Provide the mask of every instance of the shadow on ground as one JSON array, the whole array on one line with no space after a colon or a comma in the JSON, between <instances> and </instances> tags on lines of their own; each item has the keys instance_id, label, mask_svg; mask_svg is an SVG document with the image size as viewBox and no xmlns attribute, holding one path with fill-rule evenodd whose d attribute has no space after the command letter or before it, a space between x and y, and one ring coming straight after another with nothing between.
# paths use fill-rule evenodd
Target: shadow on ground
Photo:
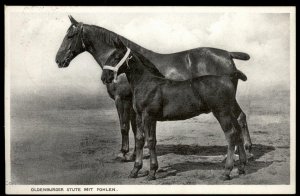
<instances>
[{"instance_id":1,"label":"shadow on ground","mask_svg":"<svg viewBox=\"0 0 300 196\"><path fill-rule=\"evenodd\" d=\"M157 145L156 147L157 155L160 156L172 153L180 155L189 155L208 156L214 156L223 155L227 153L227 147L225 146L208 146L188 145ZM253 159L257 159L259 158L265 154L275 150L275 148L276 147L259 144L254 144L252 148L252 152L254 155Z\"/></svg>"},{"instance_id":2,"label":"shadow on ground","mask_svg":"<svg viewBox=\"0 0 300 196\"><path fill-rule=\"evenodd\" d=\"M187 155L208 156L217 156L226 154L227 150L227 146L201 146L179 145L157 145L157 152L158 156L166 155L171 153L179 155ZM174 176L178 173L195 170L222 170L224 167L224 162L196 162L186 161L186 162L171 164L166 168L162 170L159 178L165 178L169 176ZM267 167L273 163L273 161L256 161L265 154L275 150L275 147L258 144L255 145L253 145L252 152L254 156L251 160L249 160L246 168L247 174L255 173L260 169ZM238 164L238 162L235 163Z\"/></svg>"}]
</instances>

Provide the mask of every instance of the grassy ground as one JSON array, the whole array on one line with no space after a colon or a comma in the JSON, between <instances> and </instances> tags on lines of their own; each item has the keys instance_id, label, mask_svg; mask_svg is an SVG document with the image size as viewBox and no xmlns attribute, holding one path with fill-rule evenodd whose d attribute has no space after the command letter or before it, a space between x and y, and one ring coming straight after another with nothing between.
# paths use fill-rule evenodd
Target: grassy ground
<instances>
[{"instance_id":1,"label":"grassy ground","mask_svg":"<svg viewBox=\"0 0 300 196\"><path fill-rule=\"evenodd\" d=\"M235 168L232 173L233 180L224 182L217 179L223 170L224 164L220 158L226 151L226 144L225 137L217 121L210 115L202 115L185 121L167 122L158 123L157 133L158 143L157 147L159 168L156 181L147 182L144 177L133 179L126 178L133 166L133 162L120 162L115 159L121 146L121 138L116 110L112 101L105 95L100 98L96 96L89 99L71 96L54 102L46 97L12 96L11 105L11 165L12 183L17 184L289 184L289 162L290 152L289 143L290 139L289 128L289 91L280 90L275 91L269 91L266 96L257 95L249 97L239 97L239 103L246 112L251 137L254 144L253 150L254 158L247 165L247 174L239 177ZM144 159L144 170L149 170L149 159ZM131 151L133 146L133 136L130 132Z\"/></svg>"}]
</instances>

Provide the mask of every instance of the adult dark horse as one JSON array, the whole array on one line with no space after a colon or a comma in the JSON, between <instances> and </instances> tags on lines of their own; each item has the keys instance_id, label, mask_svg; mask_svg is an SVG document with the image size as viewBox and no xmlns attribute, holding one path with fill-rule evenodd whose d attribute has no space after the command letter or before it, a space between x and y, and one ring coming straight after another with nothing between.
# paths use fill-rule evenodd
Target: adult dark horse
<instances>
[{"instance_id":1,"label":"adult dark horse","mask_svg":"<svg viewBox=\"0 0 300 196\"><path fill-rule=\"evenodd\" d=\"M225 172L221 177L225 180L230 179L230 173L234 165L233 155L235 146L238 146L240 163L239 168L239 174L245 174L246 154L243 144L242 130L237 120L236 108L239 107L235 97L235 87L232 82L232 78L245 80L238 72L234 72L231 76L221 76L209 75L197 77L183 81L176 81L164 78L150 61L138 53L129 49L119 41L116 45L117 50L109 57L102 73L101 79L106 83L110 83L121 73L125 73L130 84L133 95L133 106L136 113L137 130L136 137L136 158L134 166L129 177L136 178L140 169L142 168L143 160L143 149L146 137L150 153L150 172L147 180L154 180L156 171L158 168L158 164L156 152L156 125L157 121L163 121L182 120L194 117L204 113L208 113L212 112L219 122L225 134L228 145L227 156L225 166Z\"/></svg>"},{"instance_id":2,"label":"adult dark horse","mask_svg":"<svg viewBox=\"0 0 300 196\"><path fill-rule=\"evenodd\" d=\"M163 75L167 78L175 80L184 80L203 75L229 75L233 73L237 73L246 80L246 76L236 69L233 59L248 60L250 55L238 52L226 52L228 51L212 48L197 48L176 53L168 54L160 54L146 49L130 41L123 37L105 29L97 26L78 23L74 18L70 17L71 24L56 56L56 61L59 67L67 67L72 59L73 59L79 54L85 51L89 52L95 59L102 68L107 59L115 50L113 42L120 38L126 46L140 53L152 62ZM128 136L130 120L134 134L136 130L134 113L131 105L132 95L130 91L130 87L125 75L121 75L116 83L106 85L109 95L114 100L119 114L122 137L122 151L124 155L129 151ZM234 113L238 113L238 121L242 129L245 148L250 150L252 144L249 133L246 120L246 116L239 106ZM234 77L232 81L236 89L239 80Z\"/></svg>"}]
</instances>

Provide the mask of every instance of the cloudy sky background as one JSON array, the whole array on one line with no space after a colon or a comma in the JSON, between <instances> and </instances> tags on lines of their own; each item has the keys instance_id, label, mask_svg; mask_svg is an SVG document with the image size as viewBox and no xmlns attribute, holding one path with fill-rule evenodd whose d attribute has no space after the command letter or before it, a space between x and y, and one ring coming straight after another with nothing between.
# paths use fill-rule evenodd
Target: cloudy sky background
<instances>
[{"instance_id":1,"label":"cloudy sky background","mask_svg":"<svg viewBox=\"0 0 300 196\"><path fill-rule=\"evenodd\" d=\"M224 49L230 51L239 51L248 53L252 58L248 61L235 60L236 67L248 76L248 81L239 83L239 93L244 95L253 92L258 92L277 87L279 85L284 88L289 88L290 60L290 15L285 13L225 12L220 10L216 12L207 12L203 9L194 8L189 11L184 11L179 9L165 8L156 9L152 8L142 11L142 9L126 8L87 8L83 10L75 7L66 9L54 7L42 8L28 8L7 9L5 29L6 35L6 70L10 69L11 75L10 79L11 91L15 93L22 93L44 95L51 93L63 96L69 92L79 92L83 94L102 94L106 96L106 88L101 82L100 78L102 71L90 54L86 52L76 57L66 69L59 69L55 61L55 55L70 24L67 14L71 14L79 22L97 25L118 33L144 47L159 53L170 53L200 47L212 47Z\"/></svg>"}]
</instances>

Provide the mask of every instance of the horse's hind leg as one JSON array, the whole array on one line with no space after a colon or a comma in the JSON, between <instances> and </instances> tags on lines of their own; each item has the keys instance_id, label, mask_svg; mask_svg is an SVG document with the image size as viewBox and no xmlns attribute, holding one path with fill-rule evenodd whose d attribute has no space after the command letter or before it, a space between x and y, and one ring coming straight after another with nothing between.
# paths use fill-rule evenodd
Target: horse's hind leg
<instances>
[{"instance_id":1,"label":"horse's hind leg","mask_svg":"<svg viewBox=\"0 0 300 196\"><path fill-rule=\"evenodd\" d=\"M229 110L227 111L214 111L213 113L219 122L225 134L226 139L228 143L227 156L225 166L225 171L221 177L222 180L229 180L230 178L230 174L233 168L234 164L234 157L233 159L235 146L237 143L237 136L238 138L237 130L233 127L232 122L232 118L231 111Z\"/></svg>"},{"instance_id":2,"label":"horse's hind leg","mask_svg":"<svg viewBox=\"0 0 300 196\"><path fill-rule=\"evenodd\" d=\"M116 96L115 103L117 108L119 119L122 137L122 143L121 152L124 160L126 160L126 156L125 156L129 151L129 134L130 124L129 126L130 120L130 113L131 101L127 100L123 100L118 96Z\"/></svg>"},{"instance_id":3,"label":"horse's hind leg","mask_svg":"<svg viewBox=\"0 0 300 196\"><path fill-rule=\"evenodd\" d=\"M236 139L237 145L238 145L239 159L239 166L238 171L239 169L239 174L245 174L245 168L247 160L247 158L244 146L243 139L242 131L240 126L238 122L234 116L232 119L232 121L233 125L236 130L238 135Z\"/></svg>"},{"instance_id":4,"label":"horse's hind leg","mask_svg":"<svg viewBox=\"0 0 300 196\"><path fill-rule=\"evenodd\" d=\"M250 158L252 156L250 152L251 152L252 143L251 140L248 128L246 119L246 115L244 114L236 100L235 103L233 105L233 111L234 115L236 118L241 129L243 140L244 146L248 153L248 154Z\"/></svg>"},{"instance_id":5,"label":"horse's hind leg","mask_svg":"<svg viewBox=\"0 0 300 196\"><path fill-rule=\"evenodd\" d=\"M235 102L233 109L233 112L242 130L242 133L244 142L244 146L245 148L249 153L250 155L252 144L251 140L247 123L246 116L246 115L240 107L238 103L235 100L236 104ZM232 81L235 87L236 90L237 88L237 86L238 80L236 79Z\"/></svg>"},{"instance_id":6,"label":"horse's hind leg","mask_svg":"<svg viewBox=\"0 0 300 196\"><path fill-rule=\"evenodd\" d=\"M143 149L145 142L145 136L142 124L142 120L141 115L139 115L137 114L136 116L137 130L135 138L136 138L135 149L136 147L136 156L135 160L134 167L131 172L129 176L131 178L136 178L138 174L138 171L142 168L143 162Z\"/></svg>"}]
</instances>

